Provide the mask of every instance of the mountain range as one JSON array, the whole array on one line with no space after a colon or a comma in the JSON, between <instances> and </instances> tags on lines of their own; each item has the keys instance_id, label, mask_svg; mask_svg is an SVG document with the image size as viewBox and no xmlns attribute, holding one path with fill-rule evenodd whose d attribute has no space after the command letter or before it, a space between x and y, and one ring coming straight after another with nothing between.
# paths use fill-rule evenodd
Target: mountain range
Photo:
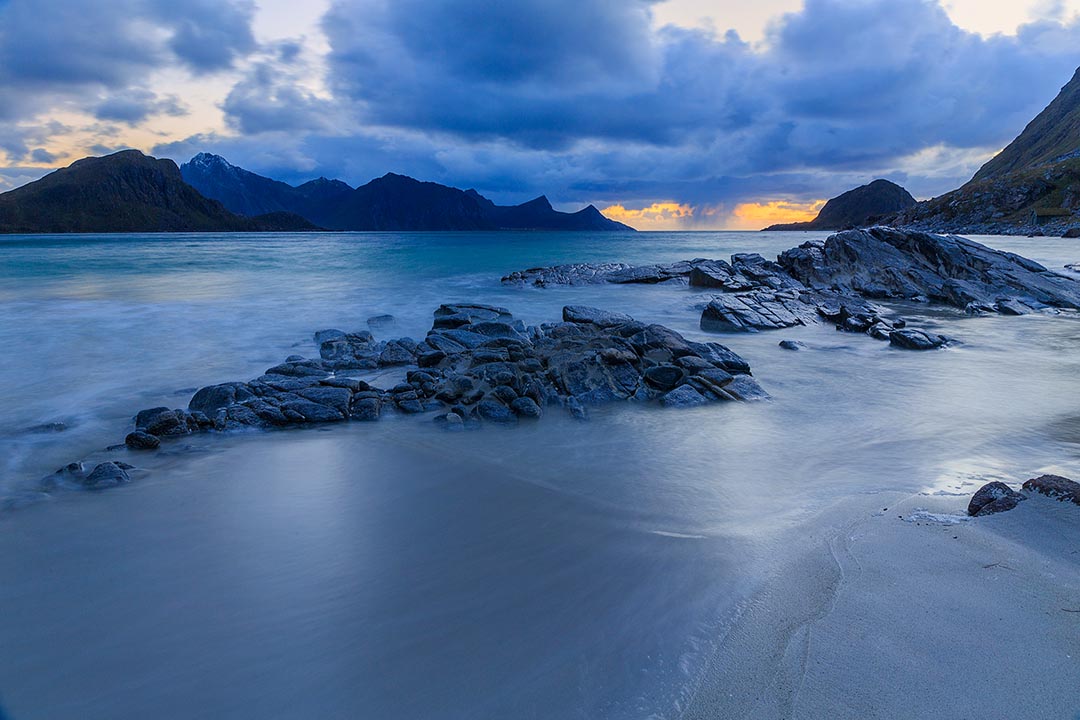
<instances>
[{"instance_id":1,"label":"mountain range","mask_svg":"<svg viewBox=\"0 0 1080 720\"><path fill-rule=\"evenodd\" d=\"M320 178L295 187L233 166L221 156L202 152L180 167L186 181L205 196L219 201L229 210L242 215L255 215L268 212L292 212L326 229L355 231L517 230L632 231L630 227L606 218L592 204L575 214L556 211L544 196L518 206L499 206L473 190L463 190L390 173L354 189L342 181Z\"/></svg>"},{"instance_id":2,"label":"mountain range","mask_svg":"<svg viewBox=\"0 0 1080 720\"><path fill-rule=\"evenodd\" d=\"M391 173L354 189L342 181L320 178L295 187L233 166L219 156L201 153L180 168L171 160L149 157L134 149L100 157L85 158L17 189L0 194L0 233L137 232L254 232L336 230L423 231L464 230L534 230L633 231L629 226L607 219L593 205L574 213L557 212L544 196L518 206L500 207L474 190L462 190Z\"/></svg>"},{"instance_id":3,"label":"mountain range","mask_svg":"<svg viewBox=\"0 0 1080 720\"><path fill-rule=\"evenodd\" d=\"M767 231L840 230L874 224L884 217L893 215L916 204L915 198L903 187L884 179L878 179L868 184L846 192L828 201L814 220L807 222L774 225L766 228Z\"/></svg>"}]
</instances>

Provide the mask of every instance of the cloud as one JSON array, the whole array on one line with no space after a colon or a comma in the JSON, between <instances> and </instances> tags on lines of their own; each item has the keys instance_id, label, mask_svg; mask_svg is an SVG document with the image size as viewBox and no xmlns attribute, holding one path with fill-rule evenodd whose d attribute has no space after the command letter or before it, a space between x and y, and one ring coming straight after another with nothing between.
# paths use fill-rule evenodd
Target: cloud
<instances>
[{"instance_id":1,"label":"cloud","mask_svg":"<svg viewBox=\"0 0 1080 720\"><path fill-rule=\"evenodd\" d=\"M82 112L105 119L136 123L156 113L181 113L179 101L167 93L163 96L149 84L155 71L180 69L197 74L229 69L256 47L251 28L255 7L249 0L195 0L183 3L173 0L9 0L0 4L0 134L15 135L17 127L59 111L70 113ZM2 146L10 162L22 160L26 151L12 142Z\"/></svg>"},{"instance_id":2,"label":"cloud","mask_svg":"<svg viewBox=\"0 0 1080 720\"><path fill-rule=\"evenodd\" d=\"M153 115L163 114L173 116L184 116L188 111L178 97L174 95L160 97L152 91L140 87L118 92L108 97L94 108L93 113L98 120L123 122L134 126Z\"/></svg>"}]
</instances>

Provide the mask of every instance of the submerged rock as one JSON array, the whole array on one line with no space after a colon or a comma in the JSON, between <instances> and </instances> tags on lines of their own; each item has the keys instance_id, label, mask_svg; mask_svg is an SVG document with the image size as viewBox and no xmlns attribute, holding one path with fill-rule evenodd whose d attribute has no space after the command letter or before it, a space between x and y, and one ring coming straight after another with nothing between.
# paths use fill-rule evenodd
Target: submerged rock
<instances>
[{"instance_id":1,"label":"submerged rock","mask_svg":"<svg viewBox=\"0 0 1080 720\"><path fill-rule=\"evenodd\" d=\"M950 341L946 336L930 334L919 330L905 328L900 330L895 330L889 333L888 337L891 345L904 349L921 351L939 349L946 346Z\"/></svg>"},{"instance_id":2,"label":"submerged rock","mask_svg":"<svg viewBox=\"0 0 1080 720\"><path fill-rule=\"evenodd\" d=\"M1023 485L1023 490L1036 492L1059 500L1063 502L1071 502L1080 506L1080 483L1071 480L1060 476L1047 474L1027 481Z\"/></svg>"},{"instance_id":3,"label":"submerged rock","mask_svg":"<svg viewBox=\"0 0 1080 720\"><path fill-rule=\"evenodd\" d=\"M81 479L81 484L88 489L104 489L131 482L126 469L131 469L131 465L115 462L105 462L98 465L87 475Z\"/></svg>"},{"instance_id":4,"label":"submerged rock","mask_svg":"<svg viewBox=\"0 0 1080 720\"><path fill-rule=\"evenodd\" d=\"M974 494L969 503L967 511L969 516L983 516L1011 510L1022 501L1026 499L1024 495L1012 489L1004 483L996 481L985 485Z\"/></svg>"}]
</instances>

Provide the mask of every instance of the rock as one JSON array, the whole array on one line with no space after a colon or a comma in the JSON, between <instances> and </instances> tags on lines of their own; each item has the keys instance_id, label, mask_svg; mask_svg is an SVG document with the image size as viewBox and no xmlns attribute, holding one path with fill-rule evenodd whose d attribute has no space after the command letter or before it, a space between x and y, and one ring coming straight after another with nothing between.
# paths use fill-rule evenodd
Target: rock
<instances>
[{"instance_id":1,"label":"rock","mask_svg":"<svg viewBox=\"0 0 1080 720\"><path fill-rule=\"evenodd\" d=\"M974 494L969 503L967 511L970 516L983 516L1011 510L1020 502L1026 499L1022 494L1011 489L1004 483L995 481L985 485Z\"/></svg>"},{"instance_id":2,"label":"rock","mask_svg":"<svg viewBox=\"0 0 1080 720\"><path fill-rule=\"evenodd\" d=\"M1080 506L1080 483L1071 480L1060 476L1047 474L1027 481L1023 484L1023 490L1031 492L1032 491L1055 498L1063 502L1071 502Z\"/></svg>"},{"instance_id":3,"label":"rock","mask_svg":"<svg viewBox=\"0 0 1080 720\"><path fill-rule=\"evenodd\" d=\"M770 399L771 397L753 378L747 375L736 375L729 383L723 386L723 390L729 394L733 399L743 401L754 401Z\"/></svg>"},{"instance_id":4,"label":"rock","mask_svg":"<svg viewBox=\"0 0 1080 720\"><path fill-rule=\"evenodd\" d=\"M345 416L342 412L334 408L304 399L300 399L283 403L280 409L282 414L290 421L296 423L314 423L335 422L344 420Z\"/></svg>"},{"instance_id":5,"label":"rock","mask_svg":"<svg viewBox=\"0 0 1080 720\"><path fill-rule=\"evenodd\" d=\"M666 393L661 399L662 404L667 407L682 408L694 407L708 404L708 400L690 385L682 385Z\"/></svg>"},{"instance_id":6,"label":"rock","mask_svg":"<svg viewBox=\"0 0 1080 720\"><path fill-rule=\"evenodd\" d=\"M543 415L542 410L536 402L531 397L519 397L510 402L510 409L519 417L538 419Z\"/></svg>"},{"instance_id":7,"label":"rock","mask_svg":"<svg viewBox=\"0 0 1080 720\"><path fill-rule=\"evenodd\" d=\"M188 404L189 411L198 411L203 413L207 416L212 417L222 408L245 401L255 396L249 385L245 383L226 383L205 387L197 391Z\"/></svg>"},{"instance_id":8,"label":"rock","mask_svg":"<svg viewBox=\"0 0 1080 720\"><path fill-rule=\"evenodd\" d=\"M1063 233L1062 237L1068 239L1073 239L1080 238L1080 227L1073 227L1068 229Z\"/></svg>"},{"instance_id":9,"label":"rock","mask_svg":"<svg viewBox=\"0 0 1080 720\"><path fill-rule=\"evenodd\" d=\"M664 392L671 390L681 383L686 376L685 370L672 365L659 365L647 369L644 374L644 380L653 387Z\"/></svg>"},{"instance_id":10,"label":"rock","mask_svg":"<svg viewBox=\"0 0 1080 720\"><path fill-rule=\"evenodd\" d=\"M372 331L379 330L383 330L394 327L397 324L396 319L393 315L385 314L373 316L367 319L367 325Z\"/></svg>"},{"instance_id":11,"label":"rock","mask_svg":"<svg viewBox=\"0 0 1080 720\"><path fill-rule=\"evenodd\" d=\"M564 321L574 323L587 323L606 328L622 325L633 320L630 316L620 313L606 311L587 306L575 305L564 307L562 313Z\"/></svg>"},{"instance_id":12,"label":"rock","mask_svg":"<svg viewBox=\"0 0 1080 720\"><path fill-rule=\"evenodd\" d=\"M170 409L166 407L159 407L141 411L137 415L135 419L136 429L159 437L188 434L190 430L186 416L183 411Z\"/></svg>"},{"instance_id":13,"label":"rock","mask_svg":"<svg viewBox=\"0 0 1080 720\"><path fill-rule=\"evenodd\" d=\"M1051 272L1035 262L1011 253L997 251L965 238L878 227L837 233L824 241L811 241L781 254L779 262L790 275L808 287L874 298L916 299L920 297L962 308L974 301L990 305L1009 299L1062 308L1080 308L1080 283Z\"/></svg>"},{"instance_id":14,"label":"rock","mask_svg":"<svg viewBox=\"0 0 1080 720\"><path fill-rule=\"evenodd\" d=\"M353 419L359 421L375 421L379 420L381 412L381 400L376 396L360 397L354 398L350 408L350 414Z\"/></svg>"},{"instance_id":15,"label":"rock","mask_svg":"<svg viewBox=\"0 0 1080 720\"><path fill-rule=\"evenodd\" d=\"M135 450L150 450L157 449L160 445L160 439L154 435L141 431L135 431L126 435L125 444L128 448Z\"/></svg>"},{"instance_id":16,"label":"rock","mask_svg":"<svg viewBox=\"0 0 1080 720\"><path fill-rule=\"evenodd\" d=\"M949 340L946 336L929 334L920 330L910 329L902 329L889 332L889 339L892 346L904 349L921 351L937 349L944 347L948 344Z\"/></svg>"},{"instance_id":17,"label":"rock","mask_svg":"<svg viewBox=\"0 0 1080 720\"><path fill-rule=\"evenodd\" d=\"M780 348L793 351L798 351L806 348L805 344L799 341L791 340L784 340L779 343Z\"/></svg>"},{"instance_id":18,"label":"rock","mask_svg":"<svg viewBox=\"0 0 1080 720\"><path fill-rule=\"evenodd\" d=\"M477 403L476 410L479 416L485 420L492 422L504 424L516 422L517 418L513 411L500 401L492 397L485 397Z\"/></svg>"},{"instance_id":19,"label":"rock","mask_svg":"<svg viewBox=\"0 0 1080 720\"><path fill-rule=\"evenodd\" d=\"M131 467L115 462L105 462L98 465L87 475L81 479L81 484L88 489L103 489L125 484L130 482L130 478L125 468Z\"/></svg>"},{"instance_id":20,"label":"rock","mask_svg":"<svg viewBox=\"0 0 1080 720\"><path fill-rule=\"evenodd\" d=\"M414 360L414 356L404 347L399 342L388 342L385 348L379 356L378 360L379 366L390 366L411 364Z\"/></svg>"},{"instance_id":21,"label":"rock","mask_svg":"<svg viewBox=\"0 0 1080 720\"><path fill-rule=\"evenodd\" d=\"M798 293L791 290L777 291L758 291L717 296L708 305L702 313L700 325L703 330L725 332L750 332L760 330L770 330L817 323L817 313L815 308L801 301Z\"/></svg>"},{"instance_id":22,"label":"rock","mask_svg":"<svg viewBox=\"0 0 1080 720\"><path fill-rule=\"evenodd\" d=\"M314 341L317 347L327 342L335 340L345 340L347 334L342 331L335 329L327 329L314 332Z\"/></svg>"}]
</instances>

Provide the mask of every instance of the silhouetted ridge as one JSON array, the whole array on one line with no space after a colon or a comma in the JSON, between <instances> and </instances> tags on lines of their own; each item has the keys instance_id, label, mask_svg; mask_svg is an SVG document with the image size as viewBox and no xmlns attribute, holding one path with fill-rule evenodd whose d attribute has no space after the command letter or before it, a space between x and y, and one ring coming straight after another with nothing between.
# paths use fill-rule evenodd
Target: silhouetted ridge
<instances>
[{"instance_id":1,"label":"silhouetted ridge","mask_svg":"<svg viewBox=\"0 0 1080 720\"><path fill-rule=\"evenodd\" d=\"M241 217L229 211L218 201L206 198L184 181L175 163L170 160L149 157L136 150L127 150L103 157L85 158L29 184L0 195L0 232L17 233L116 232L268 231L314 229L310 223L295 215L280 212L268 217Z\"/></svg>"}]
</instances>

